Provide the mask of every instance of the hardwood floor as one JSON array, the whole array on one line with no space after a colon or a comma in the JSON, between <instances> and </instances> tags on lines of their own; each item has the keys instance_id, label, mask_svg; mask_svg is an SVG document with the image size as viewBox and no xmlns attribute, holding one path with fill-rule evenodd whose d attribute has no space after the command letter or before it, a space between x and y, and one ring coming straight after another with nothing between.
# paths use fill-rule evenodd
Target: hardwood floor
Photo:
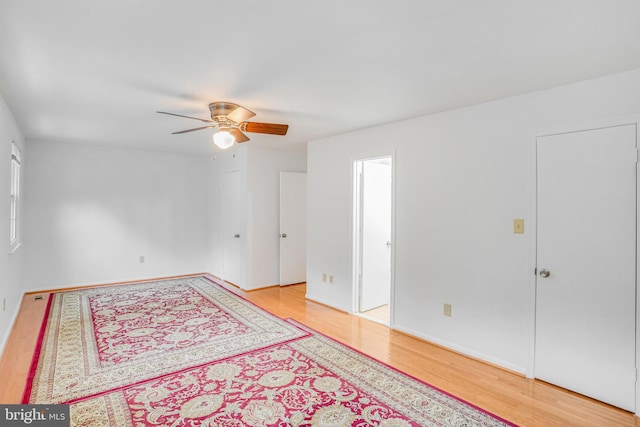
<instances>
[{"instance_id":1,"label":"hardwood floor","mask_svg":"<svg viewBox=\"0 0 640 427\"><path fill-rule=\"evenodd\" d=\"M367 319L375 321L384 325L390 325L390 306L391 305L388 304L369 310L359 313L358 315Z\"/></svg>"},{"instance_id":2,"label":"hardwood floor","mask_svg":"<svg viewBox=\"0 0 640 427\"><path fill-rule=\"evenodd\" d=\"M640 426L639 419L630 413L540 381L527 379L521 376L425 342L363 318L351 315L305 299L306 286L302 284L283 287L275 287L249 292L235 291L259 306L278 316L297 320L320 332L330 336L375 358L514 423L525 426ZM0 362L0 403L20 403L47 300L34 300L33 295L26 295L22 302L18 318L9 338L7 346Z\"/></svg>"}]
</instances>

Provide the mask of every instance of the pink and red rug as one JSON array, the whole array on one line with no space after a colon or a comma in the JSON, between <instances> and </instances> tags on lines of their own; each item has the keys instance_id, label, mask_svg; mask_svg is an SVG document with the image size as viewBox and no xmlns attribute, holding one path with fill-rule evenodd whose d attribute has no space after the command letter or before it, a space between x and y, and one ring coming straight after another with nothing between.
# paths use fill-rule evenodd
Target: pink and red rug
<instances>
[{"instance_id":1,"label":"pink and red rug","mask_svg":"<svg viewBox=\"0 0 640 427\"><path fill-rule=\"evenodd\" d=\"M201 276L149 283L60 293L53 298L34 375L25 395L25 403L71 403L72 425L83 426L382 426L391 427L418 426L504 426L512 424L290 320L279 319Z\"/></svg>"},{"instance_id":2,"label":"pink and red rug","mask_svg":"<svg viewBox=\"0 0 640 427\"><path fill-rule=\"evenodd\" d=\"M307 332L278 318L203 277L197 276L184 278L56 293L51 296L48 316L39 350L39 359L25 399L32 403L61 403L225 358L305 336Z\"/></svg>"}]
</instances>

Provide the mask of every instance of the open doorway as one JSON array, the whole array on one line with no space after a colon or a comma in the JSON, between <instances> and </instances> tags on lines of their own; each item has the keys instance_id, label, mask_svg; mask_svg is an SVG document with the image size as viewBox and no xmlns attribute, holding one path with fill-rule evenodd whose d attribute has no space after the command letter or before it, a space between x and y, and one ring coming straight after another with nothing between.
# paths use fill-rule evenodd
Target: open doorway
<instances>
[{"instance_id":1,"label":"open doorway","mask_svg":"<svg viewBox=\"0 0 640 427\"><path fill-rule=\"evenodd\" d=\"M392 156L354 161L354 230L355 266L354 271L355 313L374 321L387 325L391 323L392 215Z\"/></svg>"}]
</instances>

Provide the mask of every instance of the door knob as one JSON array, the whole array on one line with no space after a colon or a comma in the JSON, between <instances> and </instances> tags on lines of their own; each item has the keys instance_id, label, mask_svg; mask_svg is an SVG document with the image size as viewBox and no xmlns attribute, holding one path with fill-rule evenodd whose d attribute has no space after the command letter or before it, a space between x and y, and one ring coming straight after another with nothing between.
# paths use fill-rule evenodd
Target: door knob
<instances>
[{"instance_id":1,"label":"door knob","mask_svg":"<svg viewBox=\"0 0 640 427\"><path fill-rule=\"evenodd\" d=\"M388 241L387 240L386 245L389 249L391 247L391 243L392 242Z\"/></svg>"},{"instance_id":2,"label":"door knob","mask_svg":"<svg viewBox=\"0 0 640 427\"><path fill-rule=\"evenodd\" d=\"M240 238L240 234L234 234L234 238Z\"/></svg>"},{"instance_id":3,"label":"door knob","mask_svg":"<svg viewBox=\"0 0 640 427\"><path fill-rule=\"evenodd\" d=\"M287 236L287 234L285 233L283 233L279 236L282 238L286 238Z\"/></svg>"},{"instance_id":4,"label":"door knob","mask_svg":"<svg viewBox=\"0 0 640 427\"><path fill-rule=\"evenodd\" d=\"M544 278L548 278L550 275L550 271L549 271L545 269L541 269L539 273L540 277Z\"/></svg>"}]
</instances>

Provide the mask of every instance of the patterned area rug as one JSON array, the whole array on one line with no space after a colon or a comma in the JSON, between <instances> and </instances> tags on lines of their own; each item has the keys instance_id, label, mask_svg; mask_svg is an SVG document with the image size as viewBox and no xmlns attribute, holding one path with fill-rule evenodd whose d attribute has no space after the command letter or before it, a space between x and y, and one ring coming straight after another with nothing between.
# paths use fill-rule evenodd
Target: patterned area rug
<instances>
[{"instance_id":1,"label":"patterned area rug","mask_svg":"<svg viewBox=\"0 0 640 427\"><path fill-rule=\"evenodd\" d=\"M34 356L33 374L25 391L24 403L70 403L72 426L201 426L205 427L242 426L316 426L325 427L358 426L402 427L435 426L477 427L514 425L290 320L281 320L202 276L57 293L50 300L39 348Z\"/></svg>"},{"instance_id":2,"label":"patterned area rug","mask_svg":"<svg viewBox=\"0 0 640 427\"><path fill-rule=\"evenodd\" d=\"M278 318L203 277L199 276L176 279L80 290L53 294L50 304L46 326L40 346L38 361L25 395L24 403L60 403L111 390L149 379L305 336L307 332Z\"/></svg>"},{"instance_id":3,"label":"patterned area rug","mask_svg":"<svg viewBox=\"0 0 640 427\"><path fill-rule=\"evenodd\" d=\"M349 348L319 334L313 335L266 349L258 350L160 378L72 404L71 417L74 425L82 426L97 425L138 426L316 426L320 427L375 426L385 427L430 426L506 426L511 424Z\"/></svg>"}]
</instances>

